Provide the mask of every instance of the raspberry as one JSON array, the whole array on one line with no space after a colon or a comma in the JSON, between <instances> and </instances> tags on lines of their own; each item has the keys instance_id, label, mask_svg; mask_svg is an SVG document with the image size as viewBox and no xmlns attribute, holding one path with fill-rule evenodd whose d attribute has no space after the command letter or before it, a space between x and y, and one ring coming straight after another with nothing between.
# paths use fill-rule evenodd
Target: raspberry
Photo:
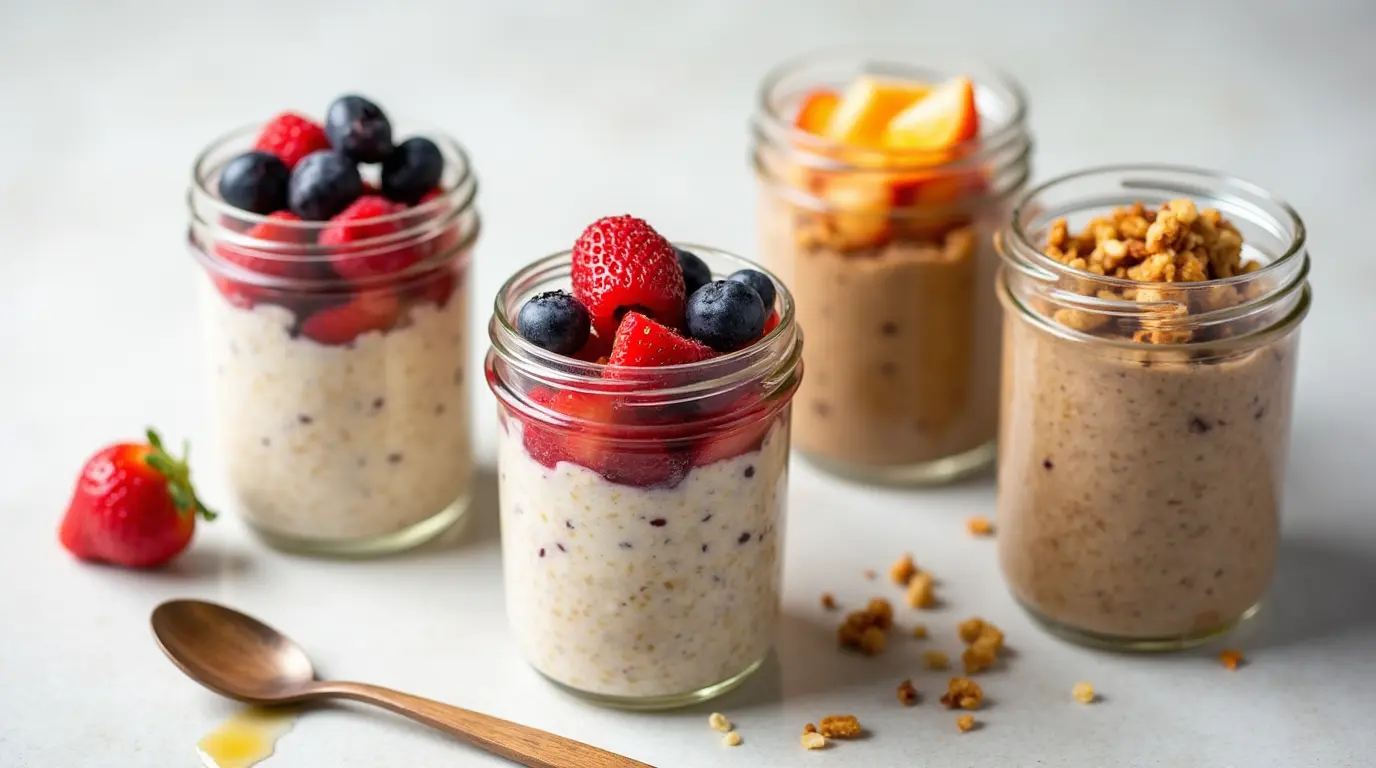
<instances>
[{"instance_id":1,"label":"raspberry","mask_svg":"<svg viewBox=\"0 0 1376 768\"><path fill-rule=\"evenodd\" d=\"M235 243L220 243L215 246L216 253L222 258L247 270L260 274L281 277L299 276L303 262L292 261L290 255L267 248L253 248ZM300 244L309 241L309 231L305 228L282 226L280 222L301 222L300 218L288 211L281 211L270 214L267 219L250 228L243 236L265 243Z\"/></svg>"},{"instance_id":2,"label":"raspberry","mask_svg":"<svg viewBox=\"0 0 1376 768\"><path fill-rule=\"evenodd\" d=\"M330 149L331 145L323 127L308 118L288 111L276 116L263 127L255 143L254 149L275 154L289 169L294 168L299 161L307 155L318 150Z\"/></svg>"},{"instance_id":3,"label":"raspberry","mask_svg":"<svg viewBox=\"0 0 1376 768\"><path fill-rule=\"evenodd\" d=\"M405 207L378 196L367 195L359 198L342 212L332 218L319 237L320 245L331 248L333 253L331 261L336 273L345 280L360 281L401 272L419 262L422 254L414 247L373 241L399 233L403 227L402 221L395 217L380 221L374 220L404 211Z\"/></svg>"},{"instance_id":4,"label":"raspberry","mask_svg":"<svg viewBox=\"0 0 1376 768\"><path fill-rule=\"evenodd\" d=\"M669 327L678 327L682 325L685 287L683 275L673 246L644 221L630 216L600 218L586 229L575 243L572 258L573 295L589 310L596 333L605 338L612 338L623 315L633 309Z\"/></svg>"},{"instance_id":5,"label":"raspberry","mask_svg":"<svg viewBox=\"0 0 1376 768\"><path fill-rule=\"evenodd\" d=\"M374 331L387 331L399 317L400 307L396 295L389 291L374 290L358 294L346 303L320 310L306 319L301 326L301 334L323 345L342 345L350 343L360 335Z\"/></svg>"}]
</instances>

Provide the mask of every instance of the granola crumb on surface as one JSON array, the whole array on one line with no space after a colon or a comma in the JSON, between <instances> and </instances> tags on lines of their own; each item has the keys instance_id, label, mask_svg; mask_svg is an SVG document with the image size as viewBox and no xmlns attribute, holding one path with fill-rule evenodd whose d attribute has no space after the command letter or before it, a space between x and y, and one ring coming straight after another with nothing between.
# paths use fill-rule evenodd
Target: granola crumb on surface
<instances>
[{"instance_id":1,"label":"granola crumb on surface","mask_svg":"<svg viewBox=\"0 0 1376 768\"><path fill-rule=\"evenodd\" d=\"M889 571L890 577L895 583L901 586L906 586L911 578L916 574L918 570L910 554L905 553L891 566Z\"/></svg>"},{"instance_id":2,"label":"granola crumb on surface","mask_svg":"<svg viewBox=\"0 0 1376 768\"><path fill-rule=\"evenodd\" d=\"M1236 649L1225 649L1219 653L1219 661L1227 668L1234 671L1244 664L1246 660L1242 652Z\"/></svg>"},{"instance_id":3,"label":"granola crumb on surface","mask_svg":"<svg viewBox=\"0 0 1376 768\"><path fill-rule=\"evenodd\" d=\"M827 740L824 736L819 733L813 731L811 732L804 732L801 736L801 744L805 749L812 750L822 749L826 746Z\"/></svg>"},{"instance_id":4,"label":"granola crumb on surface","mask_svg":"<svg viewBox=\"0 0 1376 768\"><path fill-rule=\"evenodd\" d=\"M910 679L906 679L897 686L896 694L899 701L905 706L911 706L916 704L919 698L919 694L915 686Z\"/></svg>"},{"instance_id":5,"label":"granola crumb on surface","mask_svg":"<svg viewBox=\"0 0 1376 768\"><path fill-rule=\"evenodd\" d=\"M905 600L908 606L914 608L928 608L933 606L935 602L934 585L934 578L927 572L918 572L910 578L905 595Z\"/></svg>"},{"instance_id":6,"label":"granola crumb on surface","mask_svg":"<svg viewBox=\"0 0 1376 768\"><path fill-rule=\"evenodd\" d=\"M930 650L923 653L923 663L928 669L939 670L943 670L949 668L949 659L947 653L943 651L934 650Z\"/></svg>"},{"instance_id":7,"label":"granola crumb on surface","mask_svg":"<svg viewBox=\"0 0 1376 768\"><path fill-rule=\"evenodd\" d=\"M1072 689L1072 696L1078 701L1085 704L1091 703L1096 699L1096 695L1093 685L1087 682L1079 682L1074 685Z\"/></svg>"},{"instance_id":8,"label":"granola crumb on surface","mask_svg":"<svg viewBox=\"0 0 1376 768\"><path fill-rule=\"evenodd\" d=\"M836 608L837 604L833 595L830 592L821 594L820 601L822 607L827 610L832 610Z\"/></svg>"},{"instance_id":9,"label":"granola crumb on surface","mask_svg":"<svg viewBox=\"0 0 1376 768\"><path fill-rule=\"evenodd\" d=\"M960 715L956 720L956 723L959 731L963 733L971 731L975 726L975 718L971 715Z\"/></svg>"},{"instance_id":10,"label":"granola crumb on surface","mask_svg":"<svg viewBox=\"0 0 1376 768\"><path fill-rule=\"evenodd\" d=\"M728 718L718 712L714 712L709 715L709 725L715 730L725 733L732 730L732 725Z\"/></svg>"},{"instance_id":11,"label":"granola crumb on surface","mask_svg":"<svg viewBox=\"0 0 1376 768\"><path fill-rule=\"evenodd\" d=\"M830 738L850 738L860 735L862 728L857 718L853 715L830 715L820 719L818 731L821 735Z\"/></svg>"},{"instance_id":12,"label":"granola crumb on surface","mask_svg":"<svg viewBox=\"0 0 1376 768\"><path fill-rule=\"evenodd\" d=\"M997 659L997 653L992 646L981 641L977 641L962 652L962 664L966 675L974 674L988 669L993 666Z\"/></svg>"},{"instance_id":13,"label":"granola crumb on surface","mask_svg":"<svg viewBox=\"0 0 1376 768\"><path fill-rule=\"evenodd\" d=\"M921 623L913 625L911 632L912 637L918 639L924 639L928 637L928 631L926 625Z\"/></svg>"},{"instance_id":14,"label":"granola crumb on surface","mask_svg":"<svg viewBox=\"0 0 1376 768\"><path fill-rule=\"evenodd\" d=\"M886 645L886 636L883 630L878 625L867 627L862 633L859 640L859 649L861 653L867 656L877 655L884 652Z\"/></svg>"},{"instance_id":15,"label":"granola crumb on surface","mask_svg":"<svg viewBox=\"0 0 1376 768\"><path fill-rule=\"evenodd\" d=\"M804 727L802 733L804 734L813 733L817 733L817 729L815 725L809 722Z\"/></svg>"},{"instance_id":16,"label":"granola crumb on surface","mask_svg":"<svg viewBox=\"0 0 1376 768\"><path fill-rule=\"evenodd\" d=\"M973 681L967 678L952 678L948 684L947 692L941 696L940 703L948 709L955 709L978 710L984 697L981 687Z\"/></svg>"},{"instance_id":17,"label":"granola crumb on surface","mask_svg":"<svg viewBox=\"0 0 1376 768\"><path fill-rule=\"evenodd\" d=\"M968 519L966 525L969 533L976 536L989 536L993 534L994 528L990 520L984 516L975 516Z\"/></svg>"},{"instance_id":18,"label":"granola crumb on surface","mask_svg":"<svg viewBox=\"0 0 1376 768\"><path fill-rule=\"evenodd\" d=\"M886 630L892 626L893 618L893 608L887 599L877 597L870 600L866 609L872 618L873 624L883 630Z\"/></svg>"},{"instance_id":19,"label":"granola crumb on surface","mask_svg":"<svg viewBox=\"0 0 1376 768\"><path fill-rule=\"evenodd\" d=\"M985 624L984 619L977 617L973 617L959 623L957 630L962 643L968 644L972 643L979 638L984 630Z\"/></svg>"},{"instance_id":20,"label":"granola crumb on surface","mask_svg":"<svg viewBox=\"0 0 1376 768\"><path fill-rule=\"evenodd\" d=\"M723 743L727 746L739 746L742 742L742 737L735 731L730 731L723 736Z\"/></svg>"}]
</instances>

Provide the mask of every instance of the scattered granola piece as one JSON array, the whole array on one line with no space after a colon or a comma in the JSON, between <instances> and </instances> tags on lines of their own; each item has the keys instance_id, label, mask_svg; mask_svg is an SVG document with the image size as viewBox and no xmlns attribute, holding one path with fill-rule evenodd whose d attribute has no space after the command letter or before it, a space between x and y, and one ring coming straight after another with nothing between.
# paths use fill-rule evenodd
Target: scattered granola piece
<instances>
[{"instance_id":1,"label":"scattered granola piece","mask_svg":"<svg viewBox=\"0 0 1376 768\"><path fill-rule=\"evenodd\" d=\"M911 632L912 637L918 639L924 639L928 637L928 631L926 625L921 623L913 625Z\"/></svg>"},{"instance_id":2,"label":"scattered granola piece","mask_svg":"<svg viewBox=\"0 0 1376 768\"><path fill-rule=\"evenodd\" d=\"M906 586L913 575L917 573L917 569L910 554L905 553L891 566L889 571L890 577L895 583L901 586Z\"/></svg>"},{"instance_id":3,"label":"scattered granola piece","mask_svg":"<svg viewBox=\"0 0 1376 768\"><path fill-rule=\"evenodd\" d=\"M934 585L934 579L929 573L919 572L909 580L905 597L908 606L914 608L928 608L933 606L935 602Z\"/></svg>"},{"instance_id":4,"label":"scattered granola piece","mask_svg":"<svg viewBox=\"0 0 1376 768\"><path fill-rule=\"evenodd\" d=\"M1226 649L1220 652L1219 657L1220 662L1230 670L1236 670L1245 663L1245 658L1242 652L1236 649Z\"/></svg>"},{"instance_id":5,"label":"scattered granola piece","mask_svg":"<svg viewBox=\"0 0 1376 768\"><path fill-rule=\"evenodd\" d=\"M967 678L953 678L949 681L947 693L943 694L940 699L941 704L948 709L959 709L978 710L983 700L983 692L978 684Z\"/></svg>"},{"instance_id":6,"label":"scattered granola piece","mask_svg":"<svg viewBox=\"0 0 1376 768\"><path fill-rule=\"evenodd\" d=\"M916 704L918 699L918 691L910 679L901 682L897 688L896 694L899 701L905 706L912 706Z\"/></svg>"},{"instance_id":7,"label":"scattered granola piece","mask_svg":"<svg viewBox=\"0 0 1376 768\"><path fill-rule=\"evenodd\" d=\"M817 733L817 729L814 724L809 722L804 727L802 733L804 734L813 733Z\"/></svg>"},{"instance_id":8,"label":"scattered granola piece","mask_svg":"<svg viewBox=\"0 0 1376 768\"><path fill-rule=\"evenodd\" d=\"M830 738L850 738L860 735L862 728L857 718L853 715L830 715L820 719L818 731L821 735Z\"/></svg>"},{"instance_id":9,"label":"scattered granola piece","mask_svg":"<svg viewBox=\"0 0 1376 768\"><path fill-rule=\"evenodd\" d=\"M893 618L893 609L890 603L885 599L876 597L870 600L866 609L872 619L872 624L882 630L886 630L892 626Z\"/></svg>"},{"instance_id":10,"label":"scattered granola piece","mask_svg":"<svg viewBox=\"0 0 1376 768\"><path fill-rule=\"evenodd\" d=\"M984 620L978 617L973 617L961 622L958 626L958 633L962 642L968 645L978 639L984 630L985 624Z\"/></svg>"},{"instance_id":11,"label":"scattered granola piece","mask_svg":"<svg viewBox=\"0 0 1376 768\"><path fill-rule=\"evenodd\" d=\"M861 653L867 656L877 655L883 652L886 647L886 635L880 627L876 626L870 626L863 631L859 640L859 649Z\"/></svg>"},{"instance_id":12,"label":"scattered granola piece","mask_svg":"<svg viewBox=\"0 0 1376 768\"><path fill-rule=\"evenodd\" d=\"M822 594L820 600L822 607L827 610L832 610L836 608L837 604L834 597L831 593L827 592Z\"/></svg>"},{"instance_id":13,"label":"scattered granola piece","mask_svg":"<svg viewBox=\"0 0 1376 768\"><path fill-rule=\"evenodd\" d=\"M955 721L960 732L964 733L973 730L975 726L975 718L971 715L960 715Z\"/></svg>"},{"instance_id":14,"label":"scattered granola piece","mask_svg":"<svg viewBox=\"0 0 1376 768\"><path fill-rule=\"evenodd\" d=\"M816 750L825 748L827 740L824 736L819 733L813 731L811 732L804 732L801 737L801 743L804 748L810 750Z\"/></svg>"},{"instance_id":15,"label":"scattered granola piece","mask_svg":"<svg viewBox=\"0 0 1376 768\"><path fill-rule=\"evenodd\" d=\"M868 569L863 571L863 575L866 580L874 580L877 576L876 572Z\"/></svg>"},{"instance_id":16,"label":"scattered granola piece","mask_svg":"<svg viewBox=\"0 0 1376 768\"><path fill-rule=\"evenodd\" d=\"M1093 685L1087 682L1079 682L1074 685L1072 689L1072 696L1078 701L1085 704L1091 703L1096 700L1096 695Z\"/></svg>"},{"instance_id":17,"label":"scattered granola piece","mask_svg":"<svg viewBox=\"0 0 1376 768\"><path fill-rule=\"evenodd\" d=\"M970 534L977 536L988 536L992 535L994 530L993 525L987 517L983 516L975 516L967 519L967 529Z\"/></svg>"},{"instance_id":18,"label":"scattered granola piece","mask_svg":"<svg viewBox=\"0 0 1376 768\"><path fill-rule=\"evenodd\" d=\"M724 733L728 732L732 730L732 723L723 714L715 712L709 715L709 725L715 730Z\"/></svg>"},{"instance_id":19,"label":"scattered granola piece","mask_svg":"<svg viewBox=\"0 0 1376 768\"><path fill-rule=\"evenodd\" d=\"M931 650L923 653L923 660L924 664L928 669L939 670L944 670L949 668L949 659L947 653L943 651Z\"/></svg>"},{"instance_id":20,"label":"scattered granola piece","mask_svg":"<svg viewBox=\"0 0 1376 768\"><path fill-rule=\"evenodd\" d=\"M739 746L742 742L742 737L735 731L730 731L724 735L722 742L727 746Z\"/></svg>"},{"instance_id":21,"label":"scattered granola piece","mask_svg":"<svg viewBox=\"0 0 1376 768\"><path fill-rule=\"evenodd\" d=\"M992 645L981 639L966 648L962 655L962 662L964 670L967 675L983 671L993 666L997 659L997 652Z\"/></svg>"}]
</instances>

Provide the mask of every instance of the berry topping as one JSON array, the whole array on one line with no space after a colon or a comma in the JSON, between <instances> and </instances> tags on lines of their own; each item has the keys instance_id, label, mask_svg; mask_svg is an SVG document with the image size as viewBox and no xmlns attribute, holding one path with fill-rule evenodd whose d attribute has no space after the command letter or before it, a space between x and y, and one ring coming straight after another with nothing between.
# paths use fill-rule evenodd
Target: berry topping
<instances>
[{"instance_id":1,"label":"berry topping","mask_svg":"<svg viewBox=\"0 0 1376 768\"><path fill-rule=\"evenodd\" d=\"M608 364L616 366L647 367L694 363L716 356L712 349L636 312L630 312L625 317L617 330Z\"/></svg>"},{"instance_id":2,"label":"berry topping","mask_svg":"<svg viewBox=\"0 0 1376 768\"><path fill-rule=\"evenodd\" d=\"M304 220L313 221L324 221L343 211L362 194L363 184L356 165L352 160L337 151L324 150L315 152L302 159L291 174L288 197L290 210Z\"/></svg>"},{"instance_id":3,"label":"berry topping","mask_svg":"<svg viewBox=\"0 0 1376 768\"><path fill-rule=\"evenodd\" d=\"M691 296L697 289L711 281L712 277L710 269L702 259L688 251L675 247L675 251L679 265L683 275L685 288L684 296Z\"/></svg>"},{"instance_id":4,"label":"berry topping","mask_svg":"<svg viewBox=\"0 0 1376 768\"><path fill-rule=\"evenodd\" d=\"M222 169L219 180L219 194L225 202L236 208L258 214L268 214L286 207L288 198L288 184L292 173L280 158L268 152L251 151L231 159Z\"/></svg>"},{"instance_id":5,"label":"berry topping","mask_svg":"<svg viewBox=\"0 0 1376 768\"><path fill-rule=\"evenodd\" d=\"M391 125L384 113L376 104L358 95L346 95L335 100L329 107L326 114L325 130L333 147L357 162L374 163L384 161L393 151Z\"/></svg>"},{"instance_id":6,"label":"berry topping","mask_svg":"<svg viewBox=\"0 0 1376 768\"><path fill-rule=\"evenodd\" d=\"M416 248L404 245L391 245L375 240L400 232L403 227L401 220L393 216L406 208L381 197L368 195L359 198L332 219L320 234L319 244L333 249L331 263L336 273L345 280L359 281L400 272L416 264L422 255Z\"/></svg>"},{"instance_id":7,"label":"berry topping","mask_svg":"<svg viewBox=\"0 0 1376 768\"><path fill-rule=\"evenodd\" d=\"M302 272L303 262L293 261L290 255L270 250L270 243L298 244L309 240L309 233L305 229L282 224L292 222L301 222L300 218L288 211L278 211L269 215L266 220L251 227L243 236L260 243L263 247L254 247L227 242L216 245L216 252L220 257L245 269L260 274L281 277L290 277Z\"/></svg>"},{"instance_id":8,"label":"berry topping","mask_svg":"<svg viewBox=\"0 0 1376 768\"><path fill-rule=\"evenodd\" d=\"M323 128L312 120L292 112L285 112L275 117L264 126L255 142L254 149L274 154L290 169L294 168L304 157L316 151L331 149L331 144Z\"/></svg>"},{"instance_id":9,"label":"berry topping","mask_svg":"<svg viewBox=\"0 0 1376 768\"><path fill-rule=\"evenodd\" d=\"M440 150L431 140L421 137L413 137L398 145L393 153L383 162L381 174L382 193L389 199L414 206L435 189L439 183L444 169L444 158Z\"/></svg>"},{"instance_id":10,"label":"berry topping","mask_svg":"<svg viewBox=\"0 0 1376 768\"><path fill-rule=\"evenodd\" d=\"M761 299L763 306L767 311L772 309L776 298L776 287L772 279L767 275L757 270L743 269L730 275L727 280L741 283L749 286L754 289Z\"/></svg>"},{"instance_id":11,"label":"berry topping","mask_svg":"<svg viewBox=\"0 0 1376 768\"><path fill-rule=\"evenodd\" d=\"M633 309L668 326L679 326L683 317L684 281L673 246L644 221L630 216L616 216L599 219L585 230L575 244L572 257L572 275L573 293L589 311L595 331L604 338L612 338L623 315Z\"/></svg>"},{"instance_id":12,"label":"berry topping","mask_svg":"<svg viewBox=\"0 0 1376 768\"><path fill-rule=\"evenodd\" d=\"M731 280L711 282L693 294L687 302L686 325L691 337L719 352L729 352L743 347L762 335L766 316L764 305L759 294L749 285Z\"/></svg>"},{"instance_id":13,"label":"berry topping","mask_svg":"<svg viewBox=\"0 0 1376 768\"><path fill-rule=\"evenodd\" d=\"M400 314L400 306L396 294L386 291L375 290L359 293L346 303L322 309L308 317L301 325L300 332L308 338L325 345L343 345L351 342L360 335L374 331L385 331L391 328Z\"/></svg>"},{"instance_id":14,"label":"berry topping","mask_svg":"<svg viewBox=\"0 0 1376 768\"><path fill-rule=\"evenodd\" d=\"M526 302L519 311L516 324L518 331L523 338L544 349L563 355L573 355L583 348L588 341L590 333L590 319L586 309L569 293L562 291L552 291L537 295Z\"/></svg>"}]
</instances>

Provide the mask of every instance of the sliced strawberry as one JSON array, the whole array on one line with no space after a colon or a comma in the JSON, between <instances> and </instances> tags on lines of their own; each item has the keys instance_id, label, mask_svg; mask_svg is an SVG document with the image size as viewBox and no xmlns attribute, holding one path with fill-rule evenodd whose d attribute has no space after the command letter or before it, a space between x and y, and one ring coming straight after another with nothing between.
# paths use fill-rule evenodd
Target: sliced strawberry
<instances>
[{"instance_id":1,"label":"sliced strawberry","mask_svg":"<svg viewBox=\"0 0 1376 768\"><path fill-rule=\"evenodd\" d=\"M766 410L758 395L748 395L733 410L740 418L726 427L701 440L694 451L693 466L703 466L758 450L772 425L773 419L763 418Z\"/></svg>"},{"instance_id":2,"label":"sliced strawberry","mask_svg":"<svg viewBox=\"0 0 1376 768\"><path fill-rule=\"evenodd\" d=\"M675 331L637 312L628 312L622 320L616 332L609 361L610 365L632 367L652 367L696 363L716 356L716 352L702 343L681 335Z\"/></svg>"},{"instance_id":3,"label":"sliced strawberry","mask_svg":"<svg viewBox=\"0 0 1376 768\"><path fill-rule=\"evenodd\" d=\"M250 309L262 299L261 295L256 286L233 280L222 275L212 275L212 281L217 291L232 306L242 309Z\"/></svg>"},{"instance_id":4,"label":"sliced strawberry","mask_svg":"<svg viewBox=\"0 0 1376 768\"><path fill-rule=\"evenodd\" d=\"M400 314L400 303L394 292L383 290L370 290L358 294L345 303L323 309L307 317L301 325L300 332L308 338L325 345L342 345L350 343L359 336L373 331L386 331L394 325Z\"/></svg>"},{"instance_id":5,"label":"sliced strawberry","mask_svg":"<svg viewBox=\"0 0 1376 768\"><path fill-rule=\"evenodd\" d=\"M673 328L682 324L685 295L683 276L673 246L644 221L630 216L600 218L585 230L575 244L572 255L572 284L574 296L588 309L595 331L604 338L612 338L623 315L632 309Z\"/></svg>"},{"instance_id":6,"label":"sliced strawberry","mask_svg":"<svg viewBox=\"0 0 1376 768\"><path fill-rule=\"evenodd\" d=\"M332 250L331 263L336 273L344 279L357 282L401 272L420 261L423 255L416 247L375 242L380 238L399 233L403 227L403 222L392 215L405 210L405 206L375 195L366 195L359 198L342 212L332 218L320 234L319 244Z\"/></svg>"},{"instance_id":7,"label":"sliced strawberry","mask_svg":"<svg viewBox=\"0 0 1376 768\"><path fill-rule=\"evenodd\" d=\"M306 117L289 112L278 115L268 122L261 131L255 142L254 149L269 152L277 156L289 169L293 168L301 159L315 151L331 149L331 145L323 127Z\"/></svg>"},{"instance_id":8,"label":"sliced strawberry","mask_svg":"<svg viewBox=\"0 0 1376 768\"><path fill-rule=\"evenodd\" d=\"M567 441L558 429L534 418L523 418L523 444L528 455L541 465L552 469L561 461L569 461L570 457L567 447ZM549 388L536 386L526 395L538 404L553 409L557 392Z\"/></svg>"},{"instance_id":9,"label":"sliced strawberry","mask_svg":"<svg viewBox=\"0 0 1376 768\"><path fill-rule=\"evenodd\" d=\"M613 451L605 455L601 474L610 482L639 487L674 487L684 478L691 463L691 456L686 453L678 453L661 450L638 449L634 451Z\"/></svg>"},{"instance_id":10,"label":"sliced strawberry","mask_svg":"<svg viewBox=\"0 0 1376 768\"><path fill-rule=\"evenodd\" d=\"M265 275L277 277L297 277L301 271L302 261L293 259L289 248L282 251L273 250L269 247L255 248L235 243L225 242L216 244L215 251L222 258L246 270ZM311 237L309 228L289 226L294 222L302 222L299 217L288 211L280 211L269 214L265 220L254 225L244 233L244 237L267 244L276 243L291 245L307 243Z\"/></svg>"}]
</instances>

